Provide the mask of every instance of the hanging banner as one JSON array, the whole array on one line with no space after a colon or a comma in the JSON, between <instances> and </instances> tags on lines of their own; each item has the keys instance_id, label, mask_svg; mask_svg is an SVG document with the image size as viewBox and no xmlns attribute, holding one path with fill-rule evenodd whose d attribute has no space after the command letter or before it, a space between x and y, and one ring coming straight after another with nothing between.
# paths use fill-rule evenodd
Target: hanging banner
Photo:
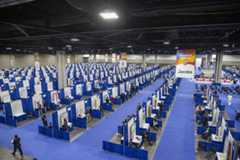
<instances>
[{"instance_id":1,"label":"hanging banner","mask_svg":"<svg viewBox=\"0 0 240 160\"><path fill-rule=\"evenodd\" d=\"M195 72L195 68L196 54L196 50L194 49L184 49L182 50L178 50L176 56L176 77L185 78L194 78Z\"/></svg>"}]
</instances>

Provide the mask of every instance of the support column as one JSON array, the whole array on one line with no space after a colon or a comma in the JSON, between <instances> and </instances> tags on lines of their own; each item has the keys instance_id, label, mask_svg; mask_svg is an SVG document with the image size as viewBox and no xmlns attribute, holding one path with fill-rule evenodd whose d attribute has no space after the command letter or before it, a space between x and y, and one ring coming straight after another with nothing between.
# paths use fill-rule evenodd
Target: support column
<instances>
[{"instance_id":1,"label":"support column","mask_svg":"<svg viewBox=\"0 0 240 160\"><path fill-rule=\"evenodd\" d=\"M142 62L145 67L146 64L146 55L144 53L142 57Z\"/></svg>"},{"instance_id":2,"label":"support column","mask_svg":"<svg viewBox=\"0 0 240 160\"><path fill-rule=\"evenodd\" d=\"M34 64L37 69L41 68L40 67L40 61L39 54L40 53L36 52L34 54Z\"/></svg>"},{"instance_id":3,"label":"support column","mask_svg":"<svg viewBox=\"0 0 240 160\"><path fill-rule=\"evenodd\" d=\"M57 56L57 64L58 80L58 88L61 89L66 87L67 86L67 82L65 74L65 70L66 62L65 55L65 51L58 51L56 52Z\"/></svg>"},{"instance_id":4,"label":"support column","mask_svg":"<svg viewBox=\"0 0 240 160\"><path fill-rule=\"evenodd\" d=\"M96 54L93 54L93 61L95 64L96 60Z\"/></svg>"},{"instance_id":5,"label":"support column","mask_svg":"<svg viewBox=\"0 0 240 160\"><path fill-rule=\"evenodd\" d=\"M67 64L71 64L72 63L71 59L71 55L67 55Z\"/></svg>"},{"instance_id":6,"label":"support column","mask_svg":"<svg viewBox=\"0 0 240 160\"><path fill-rule=\"evenodd\" d=\"M104 58L105 63L107 63L109 58L109 56L110 55L106 54L105 53Z\"/></svg>"},{"instance_id":7,"label":"support column","mask_svg":"<svg viewBox=\"0 0 240 160\"><path fill-rule=\"evenodd\" d=\"M10 66L11 68L16 66L15 63L15 55L14 54L10 54L9 61Z\"/></svg>"},{"instance_id":8,"label":"support column","mask_svg":"<svg viewBox=\"0 0 240 160\"><path fill-rule=\"evenodd\" d=\"M209 70L211 63L212 55L210 54L208 54L207 57L207 67Z\"/></svg>"},{"instance_id":9,"label":"support column","mask_svg":"<svg viewBox=\"0 0 240 160\"><path fill-rule=\"evenodd\" d=\"M158 55L156 53L154 56L154 63L157 64L158 60L157 62Z\"/></svg>"},{"instance_id":10,"label":"support column","mask_svg":"<svg viewBox=\"0 0 240 160\"><path fill-rule=\"evenodd\" d=\"M222 52L218 53L216 55L215 72L215 82L217 83L221 83L221 79L222 69L222 62L223 56Z\"/></svg>"},{"instance_id":11,"label":"support column","mask_svg":"<svg viewBox=\"0 0 240 160\"><path fill-rule=\"evenodd\" d=\"M78 57L76 53L74 55L74 63L76 64L80 63L78 61Z\"/></svg>"}]
</instances>

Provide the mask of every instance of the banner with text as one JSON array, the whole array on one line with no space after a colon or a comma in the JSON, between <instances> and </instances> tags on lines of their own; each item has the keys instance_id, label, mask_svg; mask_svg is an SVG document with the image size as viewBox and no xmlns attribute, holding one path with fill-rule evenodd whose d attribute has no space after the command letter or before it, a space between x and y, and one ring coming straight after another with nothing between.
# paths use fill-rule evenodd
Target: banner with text
<instances>
[{"instance_id":1,"label":"banner with text","mask_svg":"<svg viewBox=\"0 0 240 160\"><path fill-rule=\"evenodd\" d=\"M195 68L196 54L196 50L194 49L181 49L183 50L178 50L176 56L176 77L185 78L194 78L195 72Z\"/></svg>"}]
</instances>

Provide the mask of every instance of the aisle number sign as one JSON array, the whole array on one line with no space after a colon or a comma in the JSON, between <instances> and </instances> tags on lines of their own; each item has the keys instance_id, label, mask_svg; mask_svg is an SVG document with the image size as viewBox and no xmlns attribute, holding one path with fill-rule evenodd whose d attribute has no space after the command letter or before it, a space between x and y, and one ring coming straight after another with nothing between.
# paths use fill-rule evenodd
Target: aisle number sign
<instances>
[{"instance_id":1,"label":"aisle number sign","mask_svg":"<svg viewBox=\"0 0 240 160\"><path fill-rule=\"evenodd\" d=\"M196 50L194 49L181 49L183 50L178 50L176 56L176 77L185 78L194 78L195 72L196 53Z\"/></svg>"}]
</instances>

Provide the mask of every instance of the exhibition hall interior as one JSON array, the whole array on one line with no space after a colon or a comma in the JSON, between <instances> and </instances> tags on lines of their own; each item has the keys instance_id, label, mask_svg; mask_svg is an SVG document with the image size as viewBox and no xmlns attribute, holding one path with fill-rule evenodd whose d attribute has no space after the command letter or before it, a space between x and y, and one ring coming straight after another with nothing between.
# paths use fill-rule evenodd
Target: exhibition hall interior
<instances>
[{"instance_id":1,"label":"exhibition hall interior","mask_svg":"<svg viewBox=\"0 0 240 160\"><path fill-rule=\"evenodd\" d=\"M234 0L86 0L0 0L0 160L137 160L240 160L240 0Z\"/></svg>"}]
</instances>

